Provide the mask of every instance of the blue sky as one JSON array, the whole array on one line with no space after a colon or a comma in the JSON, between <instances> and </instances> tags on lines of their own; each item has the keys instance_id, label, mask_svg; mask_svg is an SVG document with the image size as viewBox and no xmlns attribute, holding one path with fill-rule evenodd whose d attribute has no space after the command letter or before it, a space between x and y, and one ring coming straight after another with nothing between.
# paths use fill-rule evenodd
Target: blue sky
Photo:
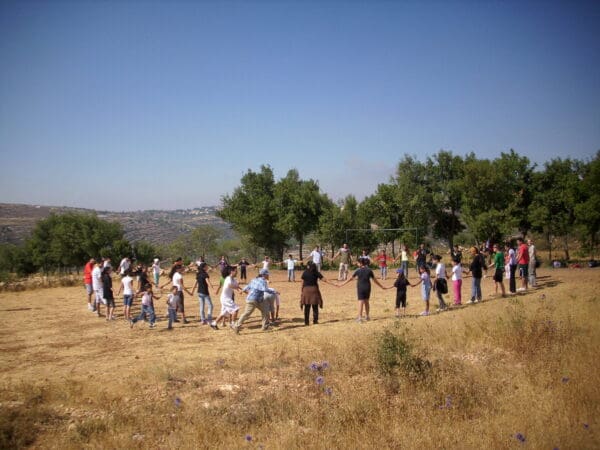
<instances>
[{"instance_id":1,"label":"blue sky","mask_svg":"<svg viewBox=\"0 0 600 450\"><path fill-rule=\"evenodd\" d=\"M600 146L600 2L444 1L395 2L257 1L186 2L146 1L4 1L0 2L0 202L74 206L110 210L169 209L219 205L221 196L232 192L247 169L258 171L261 164L270 164L278 179L295 167L303 179L314 179L333 200L353 194L360 200L375 191L378 183L387 182L404 154L423 160L442 149L492 159L511 149L539 164L557 157L590 160Z\"/></svg>"}]
</instances>

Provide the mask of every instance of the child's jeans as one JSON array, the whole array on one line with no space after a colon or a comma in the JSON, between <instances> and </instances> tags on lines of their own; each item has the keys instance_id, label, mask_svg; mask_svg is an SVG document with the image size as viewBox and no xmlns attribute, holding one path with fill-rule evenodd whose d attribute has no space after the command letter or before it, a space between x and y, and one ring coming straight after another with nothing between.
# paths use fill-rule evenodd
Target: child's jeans
<instances>
[{"instance_id":1,"label":"child's jeans","mask_svg":"<svg viewBox=\"0 0 600 450\"><path fill-rule=\"evenodd\" d=\"M168 329L172 329L172 324L176 319L176 308L168 308Z\"/></svg>"},{"instance_id":2,"label":"child's jeans","mask_svg":"<svg viewBox=\"0 0 600 450\"><path fill-rule=\"evenodd\" d=\"M138 317L132 319L133 323L135 323L138 321L142 320L147 316L151 325L154 325L156 319L153 305L142 305L142 308L140 313Z\"/></svg>"}]
</instances>

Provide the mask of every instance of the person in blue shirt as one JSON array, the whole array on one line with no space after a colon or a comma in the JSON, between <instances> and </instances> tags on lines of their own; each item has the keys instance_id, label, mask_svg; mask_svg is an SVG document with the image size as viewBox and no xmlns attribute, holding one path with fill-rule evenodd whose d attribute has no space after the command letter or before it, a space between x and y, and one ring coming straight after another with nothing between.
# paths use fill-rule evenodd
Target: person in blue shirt
<instances>
[{"instance_id":1,"label":"person in blue shirt","mask_svg":"<svg viewBox=\"0 0 600 450\"><path fill-rule=\"evenodd\" d=\"M244 287L243 292L247 293L245 310L241 317L233 324L232 329L239 334L240 328L245 321L251 316L255 309L259 309L262 316L262 331L268 330L269 325L268 321L270 309L270 297L276 295L276 291L268 287L267 283L269 276L269 272L265 269L261 269L258 276L250 281L248 285Z\"/></svg>"}]
</instances>

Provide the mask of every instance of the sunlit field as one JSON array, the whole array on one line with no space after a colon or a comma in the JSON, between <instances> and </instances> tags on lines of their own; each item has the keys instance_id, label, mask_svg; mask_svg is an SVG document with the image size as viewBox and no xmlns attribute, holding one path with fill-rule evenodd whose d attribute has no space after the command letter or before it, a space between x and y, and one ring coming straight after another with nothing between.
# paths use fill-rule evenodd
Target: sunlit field
<instances>
[{"instance_id":1,"label":"sunlit field","mask_svg":"<svg viewBox=\"0 0 600 450\"><path fill-rule=\"evenodd\" d=\"M479 449L483 448L582 449L600 448L600 295L600 269L538 269L538 288L513 297L495 297L492 278L482 281L484 302L435 313L437 300L432 296L432 316L419 317L423 308L419 288L409 288L407 317L394 318L395 291L372 286L370 322L356 323L357 307L355 283L339 288L321 283L324 305L318 325L305 326L299 303L301 282L287 283L285 271L272 271L272 286L281 292L280 324L263 333L257 310L238 335L226 327L217 331L199 323L197 296L185 298L189 324L177 323L173 331L167 331L165 296L154 304L161 319L153 330L141 321L132 330L122 315L122 301L117 299L117 320L108 322L87 310L83 285L0 293L0 373L0 448L38 448L169 449L218 448L310 449L429 448ZM463 283L463 302L469 299L470 283L468 276ZM194 274L185 275L186 286L193 286ZM337 272L324 272L329 281L337 279ZM213 295L216 314L221 310L218 297ZM244 296L237 294L237 303L244 307ZM381 283L391 287L394 275ZM411 268L409 281L418 280ZM211 271L213 284L218 276Z\"/></svg>"}]
</instances>

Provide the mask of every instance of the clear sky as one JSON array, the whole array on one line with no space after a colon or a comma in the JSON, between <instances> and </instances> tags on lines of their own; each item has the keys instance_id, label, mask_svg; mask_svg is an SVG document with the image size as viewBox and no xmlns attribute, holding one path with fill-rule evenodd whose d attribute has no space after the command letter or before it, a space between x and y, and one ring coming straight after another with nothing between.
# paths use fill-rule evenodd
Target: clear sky
<instances>
[{"instance_id":1,"label":"clear sky","mask_svg":"<svg viewBox=\"0 0 600 450\"><path fill-rule=\"evenodd\" d=\"M295 167L303 180L313 178L334 201L353 193L359 200L375 192L378 183L387 182L404 154L423 160L442 149L492 159L511 149L539 164L557 157L590 160L600 148L600 2L568 1L349 1L345 2L311 1L1 1L0 6L0 202L82 207L111 210L170 209L218 205L222 195L231 193L247 170L259 171L261 164L270 164L278 180Z\"/></svg>"}]
</instances>

